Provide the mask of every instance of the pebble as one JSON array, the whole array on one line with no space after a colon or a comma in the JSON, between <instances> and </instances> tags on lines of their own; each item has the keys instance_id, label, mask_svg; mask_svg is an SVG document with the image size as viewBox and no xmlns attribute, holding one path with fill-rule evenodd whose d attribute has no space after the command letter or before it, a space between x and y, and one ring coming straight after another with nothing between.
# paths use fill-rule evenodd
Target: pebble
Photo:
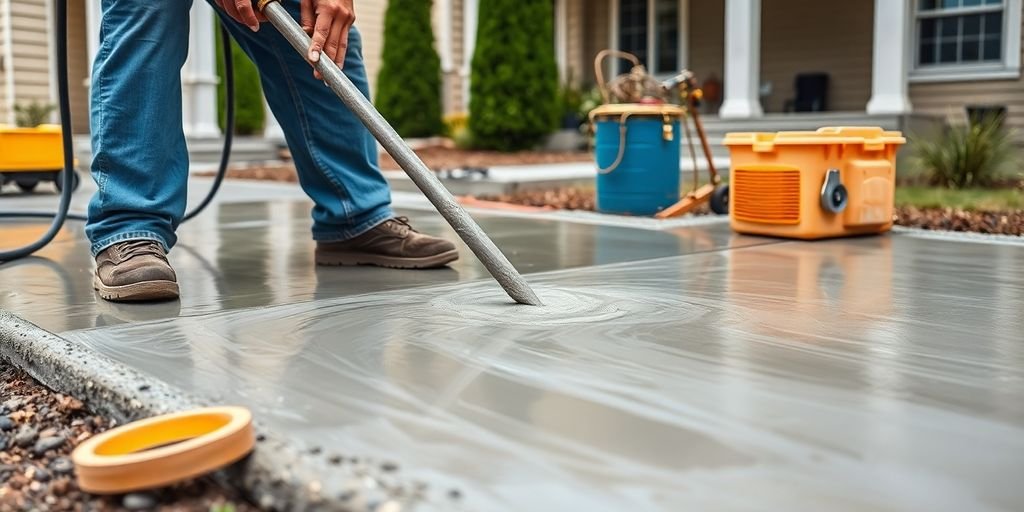
<instances>
[{"instance_id":1,"label":"pebble","mask_svg":"<svg viewBox=\"0 0 1024 512\"><path fill-rule=\"evenodd\" d=\"M60 474L64 474L71 473L74 468L72 461L66 457L60 457L53 460L50 464L50 469L56 473Z\"/></svg>"},{"instance_id":2,"label":"pebble","mask_svg":"<svg viewBox=\"0 0 1024 512\"><path fill-rule=\"evenodd\" d=\"M54 436L52 437L43 438L36 442L35 446L33 448L33 453L36 455L42 455L49 451L60 447L66 440L60 436Z\"/></svg>"},{"instance_id":3,"label":"pebble","mask_svg":"<svg viewBox=\"0 0 1024 512\"><path fill-rule=\"evenodd\" d=\"M398 465L396 463L392 462L386 462L381 465L381 469L386 472L392 472L397 470L398 469Z\"/></svg>"},{"instance_id":4,"label":"pebble","mask_svg":"<svg viewBox=\"0 0 1024 512\"><path fill-rule=\"evenodd\" d=\"M50 486L50 490L54 496L62 496L68 492L70 483L68 478L61 478L54 481Z\"/></svg>"},{"instance_id":5,"label":"pebble","mask_svg":"<svg viewBox=\"0 0 1024 512\"><path fill-rule=\"evenodd\" d=\"M12 465L2 464L0 464L0 477L6 477L6 474L16 469L16 467Z\"/></svg>"},{"instance_id":6,"label":"pebble","mask_svg":"<svg viewBox=\"0 0 1024 512\"><path fill-rule=\"evenodd\" d=\"M23 426L14 438L14 444L20 447L25 448L31 445L36 440L38 433L36 429L27 426Z\"/></svg>"},{"instance_id":7,"label":"pebble","mask_svg":"<svg viewBox=\"0 0 1024 512\"><path fill-rule=\"evenodd\" d=\"M9 441L7 436L1 435L0 436L0 451L4 451L7 449L8 443Z\"/></svg>"},{"instance_id":8,"label":"pebble","mask_svg":"<svg viewBox=\"0 0 1024 512\"><path fill-rule=\"evenodd\" d=\"M122 500L122 506L129 510L145 510L154 508L157 503L155 498L151 494L145 493L131 493L125 495Z\"/></svg>"},{"instance_id":9,"label":"pebble","mask_svg":"<svg viewBox=\"0 0 1024 512\"><path fill-rule=\"evenodd\" d=\"M34 479L39 482L47 482L50 478L50 473L42 468L36 468L34 474Z\"/></svg>"},{"instance_id":10,"label":"pebble","mask_svg":"<svg viewBox=\"0 0 1024 512\"><path fill-rule=\"evenodd\" d=\"M328 458L328 462L333 465L339 465L342 463L343 457L339 455L332 455Z\"/></svg>"},{"instance_id":11,"label":"pebble","mask_svg":"<svg viewBox=\"0 0 1024 512\"><path fill-rule=\"evenodd\" d=\"M0 416L0 431L10 431L15 427L14 423L8 416L4 415L5 416Z\"/></svg>"},{"instance_id":12,"label":"pebble","mask_svg":"<svg viewBox=\"0 0 1024 512\"><path fill-rule=\"evenodd\" d=\"M22 402L20 399L12 399L4 402L4 408L8 411L12 412L21 408Z\"/></svg>"}]
</instances>

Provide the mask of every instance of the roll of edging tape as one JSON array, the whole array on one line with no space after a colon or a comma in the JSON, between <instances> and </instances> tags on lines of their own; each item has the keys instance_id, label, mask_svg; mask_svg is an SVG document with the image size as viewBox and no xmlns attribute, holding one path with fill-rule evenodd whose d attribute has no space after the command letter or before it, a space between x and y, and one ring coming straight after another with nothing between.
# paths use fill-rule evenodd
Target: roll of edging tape
<instances>
[{"instance_id":1,"label":"roll of edging tape","mask_svg":"<svg viewBox=\"0 0 1024 512\"><path fill-rule=\"evenodd\" d=\"M78 446L72 455L80 487L84 491L97 494L114 494L161 487L208 473L238 461L251 451L255 440L251 414L247 409L239 407L212 407L158 416L130 423L94 436Z\"/></svg>"}]
</instances>

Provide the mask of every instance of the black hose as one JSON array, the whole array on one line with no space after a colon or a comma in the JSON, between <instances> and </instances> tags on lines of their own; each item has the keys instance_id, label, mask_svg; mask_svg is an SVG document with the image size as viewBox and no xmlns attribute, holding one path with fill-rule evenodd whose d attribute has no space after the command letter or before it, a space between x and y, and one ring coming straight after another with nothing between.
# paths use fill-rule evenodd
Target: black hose
<instances>
[{"instance_id":1,"label":"black hose","mask_svg":"<svg viewBox=\"0 0 1024 512\"><path fill-rule=\"evenodd\" d=\"M69 93L67 55L67 0L56 0L55 5L55 16L58 93L64 157L64 169L61 175L61 193L57 212L0 211L0 219L13 218L39 218L52 219L49 229L36 241L26 246L10 250L0 251L0 264L27 257L40 250L52 241L63 226L66 220L87 221L86 217L79 214L69 214L75 176ZM230 36L222 21L220 31L226 79L226 118L225 135L219 167L210 190L198 206L184 215L183 221L187 221L198 215L210 204L217 193L227 172L235 127L235 97L233 65Z\"/></svg>"}]
</instances>

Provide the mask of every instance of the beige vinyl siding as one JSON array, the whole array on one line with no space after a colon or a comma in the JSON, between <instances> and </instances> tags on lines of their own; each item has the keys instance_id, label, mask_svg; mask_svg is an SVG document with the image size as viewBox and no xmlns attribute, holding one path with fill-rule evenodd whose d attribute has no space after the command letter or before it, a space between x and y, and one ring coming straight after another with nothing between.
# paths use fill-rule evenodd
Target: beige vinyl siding
<instances>
[{"instance_id":1,"label":"beige vinyl siding","mask_svg":"<svg viewBox=\"0 0 1024 512\"><path fill-rule=\"evenodd\" d=\"M782 112L785 101L794 97L793 84L796 74L806 72L823 72L829 75L828 111L863 111L870 97L871 87L873 37L873 0L845 0L840 2L813 0L763 0L762 8L761 67L761 81L772 83L772 95L762 99L762 108L767 112Z\"/></svg>"},{"instance_id":2,"label":"beige vinyl siding","mask_svg":"<svg viewBox=\"0 0 1024 512\"><path fill-rule=\"evenodd\" d=\"M584 33L583 28L584 0L566 0L566 14L568 19L566 25L566 57L568 78L575 84L579 84L586 75L586 66L584 60Z\"/></svg>"},{"instance_id":3,"label":"beige vinyl siding","mask_svg":"<svg viewBox=\"0 0 1024 512\"><path fill-rule=\"evenodd\" d=\"M381 66L381 55L383 43L384 18L388 3L387 0L369 2L355 2L356 16L356 25L362 37L362 45L363 57L371 92L371 96L375 96L376 92L377 76Z\"/></svg>"},{"instance_id":4,"label":"beige vinyl siding","mask_svg":"<svg viewBox=\"0 0 1024 512\"><path fill-rule=\"evenodd\" d=\"M588 0L583 7L581 24L583 25L582 64L584 83L594 83L595 79L593 63L596 56L600 51L609 48L610 40L610 22L611 6L609 0Z\"/></svg>"},{"instance_id":5,"label":"beige vinyl siding","mask_svg":"<svg viewBox=\"0 0 1024 512\"><path fill-rule=\"evenodd\" d=\"M466 61L463 31L464 31L464 0L451 0L451 17L450 24L451 30L449 34L452 56L452 69L443 72L443 100L444 110L446 114L460 113L468 111L463 92L463 66ZM439 5L435 3L435 10Z\"/></svg>"},{"instance_id":6,"label":"beige vinyl siding","mask_svg":"<svg viewBox=\"0 0 1024 512\"><path fill-rule=\"evenodd\" d=\"M713 76L722 82L724 73L724 27L725 23L724 2L713 0L690 0L688 45L690 50L688 68L694 72L700 82L704 81Z\"/></svg>"},{"instance_id":7,"label":"beige vinyl siding","mask_svg":"<svg viewBox=\"0 0 1024 512\"><path fill-rule=\"evenodd\" d=\"M6 43L7 39L6 35L7 19L7 15L4 0L0 0L0 124L6 124L8 121L8 115L12 107L7 104L8 100L7 96L8 86L7 79L12 63L7 62Z\"/></svg>"},{"instance_id":8,"label":"beige vinyl siding","mask_svg":"<svg viewBox=\"0 0 1024 512\"><path fill-rule=\"evenodd\" d=\"M35 101L45 103L52 103L50 87L49 39L51 31L48 25L46 0L11 0L11 16L13 59L15 98L16 103L25 103Z\"/></svg>"},{"instance_id":9,"label":"beige vinyl siding","mask_svg":"<svg viewBox=\"0 0 1024 512\"><path fill-rule=\"evenodd\" d=\"M89 66L86 45L87 37L86 33L87 29L85 2L79 1L70 1L68 5L68 68L70 101L72 116L72 127L74 133L83 134L89 132L89 101L88 74Z\"/></svg>"},{"instance_id":10,"label":"beige vinyl siding","mask_svg":"<svg viewBox=\"0 0 1024 512\"><path fill-rule=\"evenodd\" d=\"M946 118L951 122L964 122L966 118L966 106L1005 106L1007 110L1007 125L1017 131L1018 141L1024 145L1024 76L1015 79L1005 80L977 80L941 83L912 83L909 87L910 102L915 113L929 114ZM1022 29L1022 39L1024 39L1024 29Z\"/></svg>"}]
</instances>

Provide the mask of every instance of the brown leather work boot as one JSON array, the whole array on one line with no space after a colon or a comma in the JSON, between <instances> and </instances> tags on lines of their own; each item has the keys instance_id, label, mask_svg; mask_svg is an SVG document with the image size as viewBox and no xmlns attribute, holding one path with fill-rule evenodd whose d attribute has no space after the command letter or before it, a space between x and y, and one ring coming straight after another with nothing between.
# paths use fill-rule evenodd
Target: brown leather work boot
<instances>
[{"instance_id":1,"label":"brown leather work boot","mask_svg":"<svg viewBox=\"0 0 1024 512\"><path fill-rule=\"evenodd\" d=\"M169 300L178 298L179 292L176 276L167 259L164 249L158 242L150 240L132 240L112 245L96 256L96 271L93 282L94 288L103 299L118 302Z\"/></svg>"},{"instance_id":2,"label":"brown leather work boot","mask_svg":"<svg viewBox=\"0 0 1024 512\"><path fill-rule=\"evenodd\" d=\"M350 240L335 242L318 242L315 253L315 260L318 265L338 266L343 265L368 265L404 269L416 269L440 267L458 259L458 253L454 244L446 240L418 233L409 225L407 217L400 217L385 221L365 233Z\"/></svg>"}]
</instances>

